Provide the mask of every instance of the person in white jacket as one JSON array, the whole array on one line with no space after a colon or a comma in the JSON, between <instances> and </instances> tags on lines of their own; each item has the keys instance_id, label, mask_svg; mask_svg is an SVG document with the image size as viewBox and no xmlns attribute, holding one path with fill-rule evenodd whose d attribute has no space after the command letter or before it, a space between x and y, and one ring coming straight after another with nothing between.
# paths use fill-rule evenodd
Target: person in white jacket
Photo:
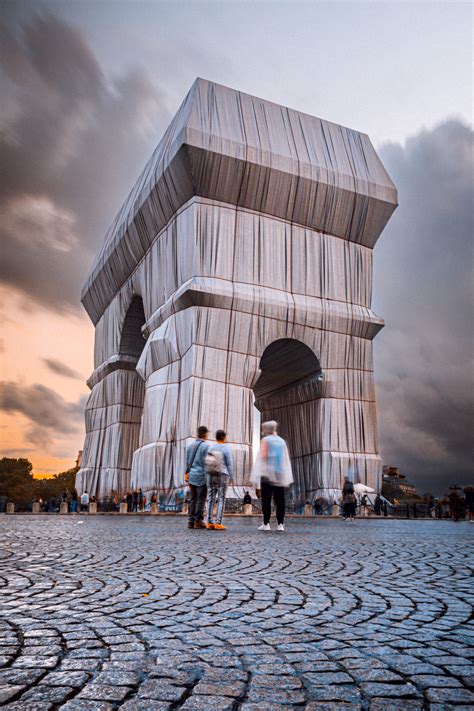
<instances>
[{"instance_id":1,"label":"person in white jacket","mask_svg":"<svg viewBox=\"0 0 474 711\"><path fill-rule=\"evenodd\" d=\"M251 476L251 480L257 490L261 495L263 522L259 529L263 531L270 531L271 502L273 497L276 509L277 530L284 531L285 503L285 490L293 481L292 469L286 442L277 433L277 422L270 421L262 424L262 437L260 449Z\"/></svg>"}]
</instances>

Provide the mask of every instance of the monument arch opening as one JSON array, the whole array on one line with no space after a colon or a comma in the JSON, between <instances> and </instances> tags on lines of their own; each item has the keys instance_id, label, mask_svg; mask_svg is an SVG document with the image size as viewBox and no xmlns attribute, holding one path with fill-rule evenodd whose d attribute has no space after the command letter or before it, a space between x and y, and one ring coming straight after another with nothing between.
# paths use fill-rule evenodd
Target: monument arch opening
<instances>
[{"instance_id":1,"label":"monument arch opening","mask_svg":"<svg viewBox=\"0 0 474 711\"><path fill-rule=\"evenodd\" d=\"M287 441L294 474L293 496L296 505L304 503L306 498L314 496L315 483L312 475L314 465L313 456L318 450L318 422L319 414L317 402L323 394L323 374L319 360L312 350L302 342L294 339L285 338L276 340L265 349L260 361L261 374L254 387L255 405L260 413L260 421L277 420L279 434Z\"/></svg>"},{"instance_id":2,"label":"monument arch opening","mask_svg":"<svg viewBox=\"0 0 474 711\"><path fill-rule=\"evenodd\" d=\"M135 295L130 304L123 323L119 348L119 354L123 356L130 356L138 361L145 345L145 340L142 333L142 329L146 322L144 310L143 301L140 296Z\"/></svg>"}]
</instances>

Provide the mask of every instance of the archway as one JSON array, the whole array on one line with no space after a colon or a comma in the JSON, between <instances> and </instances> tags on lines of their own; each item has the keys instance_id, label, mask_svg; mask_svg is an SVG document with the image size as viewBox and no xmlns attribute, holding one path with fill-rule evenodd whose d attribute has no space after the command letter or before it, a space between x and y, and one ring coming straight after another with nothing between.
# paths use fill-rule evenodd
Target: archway
<instances>
[{"instance_id":1,"label":"archway","mask_svg":"<svg viewBox=\"0 0 474 711\"><path fill-rule=\"evenodd\" d=\"M146 322L142 298L135 295L131 302L123 323L119 349L120 355L130 356L138 361L144 347L145 343L142 333L142 328Z\"/></svg>"},{"instance_id":2,"label":"archway","mask_svg":"<svg viewBox=\"0 0 474 711\"><path fill-rule=\"evenodd\" d=\"M275 420L279 423L278 430L282 437L287 441L293 468L294 482L292 494L296 506L302 505L308 496L311 498L314 479L312 473L314 457L319 449L318 421L319 417L318 404L322 394L323 373L318 359L312 350L302 342L292 339L279 339L268 346L263 353L260 363L261 374L254 387L255 405L260 412L260 421Z\"/></svg>"},{"instance_id":3,"label":"archway","mask_svg":"<svg viewBox=\"0 0 474 711\"><path fill-rule=\"evenodd\" d=\"M120 455L120 461L123 468L119 478L118 493L122 496L131 486L131 472L134 453L138 447L143 414L145 391L145 384L143 379L136 369L137 364L144 348L146 341L143 336L142 329L146 322L142 297L135 295L131 301L123 322L120 338L119 348L120 368L121 372L119 386L121 402L127 403L127 407L123 409L120 430L117 440L117 444Z\"/></svg>"}]
</instances>

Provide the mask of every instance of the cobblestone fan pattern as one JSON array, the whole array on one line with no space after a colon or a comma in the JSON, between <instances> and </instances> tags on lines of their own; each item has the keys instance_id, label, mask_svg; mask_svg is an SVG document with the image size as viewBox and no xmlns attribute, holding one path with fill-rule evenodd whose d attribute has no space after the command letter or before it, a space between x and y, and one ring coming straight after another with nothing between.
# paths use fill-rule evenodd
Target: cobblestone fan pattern
<instances>
[{"instance_id":1,"label":"cobblestone fan pattern","mask_svg":"<svg viewBox=\"0 0 474 711\"><path fill-rule=\"evenodd\" d=\"M9 709L122 710L268 711L282 709L429 709L474 708L473 679L472 583L468 575L474 528L468 523L397 521L358 521L355 525L333 520L290 519L286 532L257 533L257 519L231 519L226 531L187 530L184 517L51 517L14 516L0 519L2 541L0 591L0 704Z\"/></svg>"}]
</instances>

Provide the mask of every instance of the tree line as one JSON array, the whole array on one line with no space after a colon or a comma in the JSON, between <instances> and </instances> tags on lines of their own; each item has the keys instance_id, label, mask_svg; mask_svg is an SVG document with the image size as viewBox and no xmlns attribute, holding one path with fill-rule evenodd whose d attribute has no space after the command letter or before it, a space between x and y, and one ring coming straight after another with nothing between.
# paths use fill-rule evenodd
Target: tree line
<instances>
[{"instance_id":1,"label":"tree line","mask_svg":"<svg viewBox=\"0 0 474 711\"><path fill-rule=\"evenodd\" d=\"M26 458L11 458L5 457L0 459L0 496L14 502L20 507L27 507L37 496L47 501L54 498L59 498L66 488L71 492L75 485L75 476L79 467L74 467L66 471L58 473L48 478L35 478L32 473L33 467L32 463Z\"/></svg>"}]
</instances>

